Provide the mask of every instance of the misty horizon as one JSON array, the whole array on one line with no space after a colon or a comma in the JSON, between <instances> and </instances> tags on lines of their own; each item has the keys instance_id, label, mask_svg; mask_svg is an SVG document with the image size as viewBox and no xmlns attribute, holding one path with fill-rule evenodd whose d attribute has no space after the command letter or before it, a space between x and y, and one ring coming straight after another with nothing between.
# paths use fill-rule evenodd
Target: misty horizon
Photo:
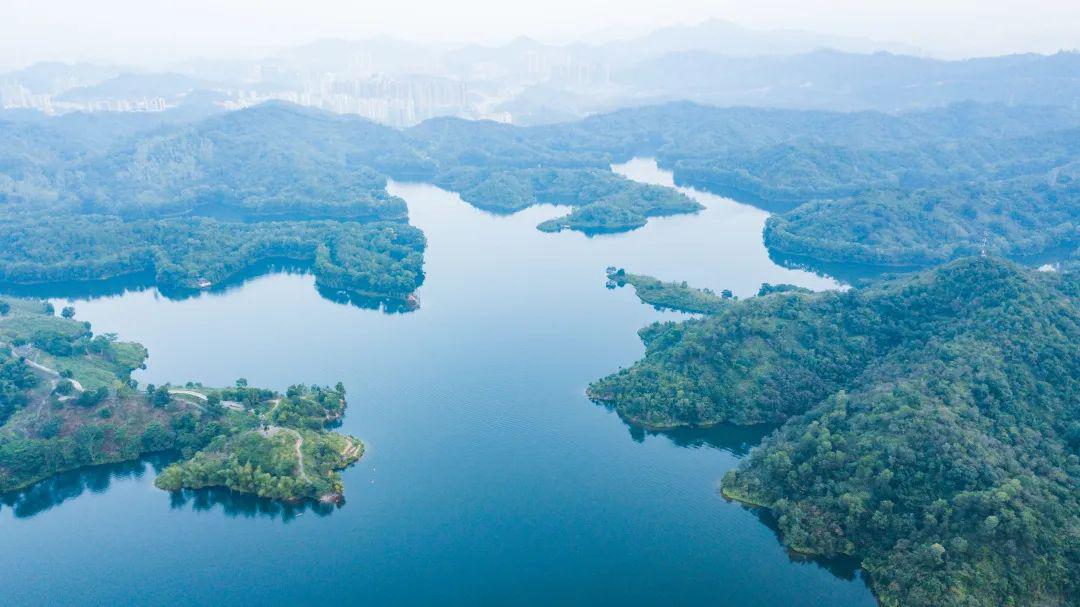
<instances>
[{"instance_id":1,"label":"misty horizon","mask_svg":"<svg viewBox=\"0 0 1080 607\"><path fill-rule=\"evenodd\" d=\"M710 22L724 22L758 33L801 33L871 41L884 48L904 49L907 54L948 59L1027 53L1050 54L1080 48L1080 9L1065 3L1042 0L1019 7L1001 3L943 8L931 3L886 7L867 13L844 1L808 5L779 1L755 9L724 3L703 7L692 1L654 7L626 1L618 10L590 3L546 3L538 15L536 6L506 10L479 0L449 13L436 7L412 7L403 12L392 7L339 7L333 2L308 3L302 12L287 5L262 6L241 2L215 8L196 5L154 7L152 12L126 0L113 0L115 19L101 20L105 7L88 8L64 2L49 5L46 14L35 4L16 0L0 23L0 69L17 69L40 62L101 63L144 69L164 69L196 60L253 60L324 40L360 41L385 37L421 46L445 49L473 45L497 47L525 37L552 46L594 45L630 40L663 28L693 27Z\"/></svg>"}]
</instances>

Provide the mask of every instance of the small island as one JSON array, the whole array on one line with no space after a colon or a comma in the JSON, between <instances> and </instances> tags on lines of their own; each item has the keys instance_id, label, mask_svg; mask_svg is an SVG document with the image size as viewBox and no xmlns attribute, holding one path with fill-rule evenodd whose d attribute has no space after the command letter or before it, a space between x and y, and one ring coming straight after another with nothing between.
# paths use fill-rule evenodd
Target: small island
<instances>
[{"instance_id":1,"label":"small island","mask_svg":"<svg viewBox=\"0 0 1080 607\"><path fill-rule=\"evenodd\" d=\"M723 310L734 297L730 290L724 290L719 296L709 289L700 289L689 286L686 282L664 282L650 276L633 274L612 266L607 268L607 286L611 288L622 287L628 284L633 286L636 294L641 301L657 308L691 313L714 314Z\"/></svg>"},{"instance_id":2,"label":"small island","mask_svg":"<svg viewBox=\"0 0 1080 607\"><path fill-rule=\"evenodd\" d=\"M345 414L345 386L322 387L297 384L282 393L250 386L242 378L231 388L211 389L196 383L139 387L130 374L144 365L148 353L141 344L121 342L112 334L94 335L88 323L76 321L74 308L64 308L58 317L52 305L41 301L17 299L0 301L0 493L20 489L64 471L86 466L134 460L151 453L173 451L181 458L164 470L154 484L168 491L217 487L283 501L319 500L325 502L341 502L344 488L338 471L357 461L365 450L359 439L329 430Z\"/></svg>"},{"instance_id":3,"label":"small island","mask_svg":"<svg viewBox=\"0 0 1080 607\"><path fill-rule=\"evenodd\" d=\"M462 200L476 207L495 213L513 213L533 205L546 203L569 205L574 209L566 215L542 222L536 228L545 232L575 230L589 235L629 231L644 226L649 218L696 212L704 207L676 189L636 182L608 170L594 167L566 168L493 168L474 166L456 166L438 174L433 180L438 186L460 193Z\"/></svg>"}]
</instances>

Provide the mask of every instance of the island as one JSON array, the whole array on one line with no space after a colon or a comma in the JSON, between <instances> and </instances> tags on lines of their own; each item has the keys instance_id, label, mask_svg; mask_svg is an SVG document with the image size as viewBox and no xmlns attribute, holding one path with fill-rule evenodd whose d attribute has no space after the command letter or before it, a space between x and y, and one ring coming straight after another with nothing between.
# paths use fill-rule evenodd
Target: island
<instances>
[{"instance_id":1,"label":"island","mask_svg":"<svg viewBox=\"0 0 1080 607\"><path fill-rule=\"evenodd\" d=\"M644 226L651 217L697 212L704 207L682 193L670 188L634 182L607 169L583 168L501 168L496 165L485 167L455 167L435 176L435 183L459 193L463 200L481 209L499 213L515 212L532 205L545 203L569 205L574 208L569 214L543 222L537 226L541 231L552 232L574 230L589 234L629 231Z\"/></svg>"},{"instance_id":2,"label":"island","mask_svg":"<svg viewBox=\"0 0 1080 607\"><path fill-rule=\"evenodd\" d=\"M635 424L664 428L778 422L783 424L722 480L723 496L772 513L784 543L797 552L826 556L851 555L860 561L882 606L974 606L1067 604L1080 590L1080 398L1080 276L1072 272L1036 272L995 257L978 256L842 292L814 293L768 289L761 296L728 303L717 313L684 321L655 324L640 331L647 353L638 363L590 385L588 394Z\"/></svg>"},{"instance_id":3,"label":"island","mask_svg":"<svg viewBox=\"0 0 1080 607\"><path fill-rule=\"evenodd\" d=\"M20 489L64 471L92 465L135 460L150 453L175 452L180 457L155 479L156 486L169 491L217 487L284 501L315 500L341 502L344 488L338 472L363 456L363 445L358 439L329 430L345 414L345 386L292 385L283 393L250 386L242 378L232 387L213 389L195 383L139 387L130 374L145 364L147 350L139 344L118 341L114 334L95 335L88 323L76 321L74 308L65 308L58 317L48 302L24 299L0 300L0 493Z\"/></svg>"},{"instance_id":4,"label":"island","mask_svg":"<svg viewBox=\"0 0 1080 607\"><path fill-rule=\"evenodd\" d=\"M691 313L712 314L720 312L734 297L730 290L724 290L719 296L709 289L699 289L691 287L686 283L664 282L650 276L627 273L625 269L612 266L606 269L607 285L610 288L622 287L628 284L633 286L635 293L640 300L657 308Z\"/></svg>"}]
</instances>

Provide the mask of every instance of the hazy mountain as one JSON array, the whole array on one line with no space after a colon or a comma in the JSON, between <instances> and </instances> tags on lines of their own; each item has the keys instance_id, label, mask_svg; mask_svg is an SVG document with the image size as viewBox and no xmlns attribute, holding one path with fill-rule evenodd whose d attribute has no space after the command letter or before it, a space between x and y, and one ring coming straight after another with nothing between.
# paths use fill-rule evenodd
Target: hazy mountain
<instances>
[{"instance_id":1,"label":"hazy mountain","mask_svg":"<svg viewBox=\"0 0 1080 607\"><path fill-rule=\"evenodd\" d=\"M798 30L757 30L746 28L728 21L713 19L694 25L684 25L662 28L642 37L603 45L602 49L609 60L619 64L626 65L649 58L676 52L689 51L704 51L734 56L784 55L804 53L820 49L828 49L856 53L870 53L881 51L909 54L919 54L919 49L908 45L877 41L867 38L830 35Z\"/></svg>"},{"instance_id":2,"label":"hazy mountain","mask_svg":"<svg viewBox=\"0 0 1080 607\"><path fill-rule=\"evenodd\" d=\"M216 83L176 73L164 73L146 74L126 73L91 86L74 89L66 92L57 98L63 101L76 102L86 102L112 100L120 100L151 97L161 97L167 99L172 99L197 90L213 89L221 86Z\"/></svg>"},{"instance_id":3,"label":"hazy mountain","mask_svg":"<svg viewBox=\"0 0 1080 607\"><path fill-rule=\"evenodd\" d=\"M0 78L0 84L22 84L0 90L0 105L48 112L81 110L146 111L193 104L198 90L199 113L243 107L274 99L365 117L395 126L408 126L434 116L483 117L525 125L558 122L624 107L682 99L720 106L740 105L807 109L899 111L940 106L967 100L1013 104L1080 106L1080 54L1063 52L1050 56L1027 54L954 61L919 56L914 48L864 38L824 35L798 30L752 30L727 21L713 20L694 25L667 27L630 39L614 42L550 45L524 36L498 46L420 44L383 36L354 40L329 39L291 48L259 61L202 61L185 63L174 73L116 73L116 68L85 65L42 64Z\"/></svg>"},{"instance_id":4,"label":"hazy mountain","mask_svg":"<svg viewBox=\"0 0 1080 607\"><path fill-rule=\"evenodd\" d=\"M796 30L753 30L722 20L710 20L694 25L683 25L661 28L643 36L617 41L595 44L588 40L569 45L548 45L527 37L520 37L504 45L493 46L471 45L448 52L444 57L444 65L460 72L468 72L469 67L478 65L497 66L501 76L516 74L545 75L562 65L574 70L587 69L591 64L601 68L625 67L641 61L676 52L700 51L740 57L805 53L824 48L856 53L870 53L880 51L914 54L919 50L906 45L875 41L867 38L828 35Z\"/></svg>"},{"instance_id":5,"label":"hazy mountain","mask_svg":"<svg viewBox=\"0 0 1080 607\"><path fill-rule=\"evenodd\" d=\"M889 111L936 106L967 100L1024 104L1028 103L1073 106L1080 103L1080 54L1064 52L1049 56L1029 54L957 61L947 61L888 53L858 54L826 50L791 56L735 57L703 52L674 53L646 61L618 73L614 78L636 102L675 99L687 99L718 105L767 105L785 107L855 110L874 109Z\"/></svg>"},{"instance_id":6,"label":"hazy mountain","mask_svg":"<svg viewBox=\"0 0 1080 607\"><path fill-rule=\"evenodd\" d=\"M58 94L73 88L93 85L114 77L120 73L120 67L99 65L87 63L70 64L55 62L42 62L0 76L0 83L5 83L21 85L34 94Z\"/></svg>"}]
</instances>

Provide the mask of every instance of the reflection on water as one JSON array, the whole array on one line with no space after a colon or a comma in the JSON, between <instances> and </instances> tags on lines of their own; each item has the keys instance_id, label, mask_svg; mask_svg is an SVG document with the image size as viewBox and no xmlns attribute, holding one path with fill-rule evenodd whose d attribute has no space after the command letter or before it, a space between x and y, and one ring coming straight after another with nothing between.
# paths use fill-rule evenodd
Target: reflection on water
<instances>
[{"instance_id":1,"label":"reflection on water","mask_svg":"<svg viewBox=\"0 0 1080 607\"><path fill-rule=\"evenodd\" d=\"M310 500L291 503L268 499L248 494L237 493L224 488L208 488L196 490L184 490L170 493L170 507L175 510L189 509L198 512L204 512L219 508L222 513L231 518L240 517L248 518L261 517L279 520L286 523L307 513L322 517L330 515L338 508L344 506L344 500L337 504L331 504Z\"/></svg>"},{"instance_id":2,"label":"reflection on water","mask_svg":"<svg viewBox=\"0 0 1080 607\"><path fill-rule=\"evenodd\" d=\"M769 250L769 258L779 266L811 272L819 276L831 276L849 285L858 286L896 274L912 272L920 268L913 266L880 266L872 265L822 261L800 256L787 255Z\"/></svg>"},{"instance_id":3,"label":"reflection on water","mask_svg":"<svg viewBox=\"0 0 1080 607\"><path fill-rule=\"evenodd\" d=\"M823 568L838 578L849 581L862 580L864 575L857 557L842 555L834 557L826 557L802 553L788 549L787 554L791 563L806 564ZM782 544L782 538L777 519L769 509L739 503L742 508L755 514L759 521L771 530L776 536L777 542Z\"/></svg>"},{"instance_id":4,"label":"reflection on water","mask_svg":"<svg viewBox=\"0 0 1080 607\"><path fill-rule=\"evenodd\" d=\"M116 482L137 480L156 477L164 468L178 459L180 454L169 452L149 455L139 460L93 466L62 473L21 490L0 494L0 507L10 508L16 518L31 518L87 493L104 493ZM205 512L219 506L221 512L230 517L264 517L287 522L306 513L325 517L344 504L344 500L338 504L327 504L310 500L294 503L286 503L234 492L222 487L168 493L160 490L162 498L168 497L171 508Z\"/></svg>"},{"instance_id":5,"label":"reflection on water","mask_svg":"<svg viewBox=\"0 0 1080 607\"><path fill-rule=\"evenodd\" d=\"M176 460L177 454L164 453L148 456L140 460L94 466L62 473L24 489L0 495L0 504L12 509L16 518L29 518L51 509L67 501L78 497L87 492L94 493L102 493L109 489L113 481L129 479L142 479L147 473L147 468L152 469L154 477L170 463Z\"/></svg>"},{"instance_id":6,"label":"reflection on water","mask_svg":"<svg viewBox=\"0 0 1080 607\"><path fill-rule=\"evenodd\" d=\"M205 289L194 289L157 286L154 272L142 272L96 281L70 281L25 285L0 282L0 293L21 297L45 299L94 299L152 290L169 300L178 301L201 297L205 294L222 295L242 288L255 279L271 274L310 275L313 264L286 258L271 258L256 263ZM414 311L419 306L413 301L390 297L377 297L341 290L334 290L317 287L318 293L330 301L347 304L360 308L394 314Z\"/></svg>"},{"instance_id":7,"label":"reflection on water","mask_svg":"<svg viewBox=\"0 0 1080 607\"><path fill-rule=\"evenodd\" d=\"M118 295L129 292L139 292L152 287L155 281L154 274L150 272L141 272L108 279L95 281L71 281L24 285L20 284L0 283L0 293L21 297L45 299L54 298L94 298Z\"/></svg>"},{"instance_id":8,"label":"reflection on water","mask_svg":"<svg viewBox=\"0 0 1080 607\"><path fill-rule=\"evenodd\" d=\"M724 423L708 427L694 427L659 430L649 429L627 422L630 435L636 442L643 442L647 436L661 436L668 439L675 445L685 448L711 448L724 451L738 457L743 457L753 448L759 444L764 437L779 427L774 424L759 424L744 426Z\"/></svg>"},{"instance_id":9,"label":"reflection on water","mask_svg":"<svg viewBox=\"0 0 1080 607\"><path fill-rule=\"evenodd\" d=\"M317 292L327 300L337 303L346 304L363 309L380 311L387 314L401 314L415 311L419 306L418 301L413 299L404 299L384 297L375 297L354 292L329 289L316 285Z\"/></svg>"}]
</instances>

